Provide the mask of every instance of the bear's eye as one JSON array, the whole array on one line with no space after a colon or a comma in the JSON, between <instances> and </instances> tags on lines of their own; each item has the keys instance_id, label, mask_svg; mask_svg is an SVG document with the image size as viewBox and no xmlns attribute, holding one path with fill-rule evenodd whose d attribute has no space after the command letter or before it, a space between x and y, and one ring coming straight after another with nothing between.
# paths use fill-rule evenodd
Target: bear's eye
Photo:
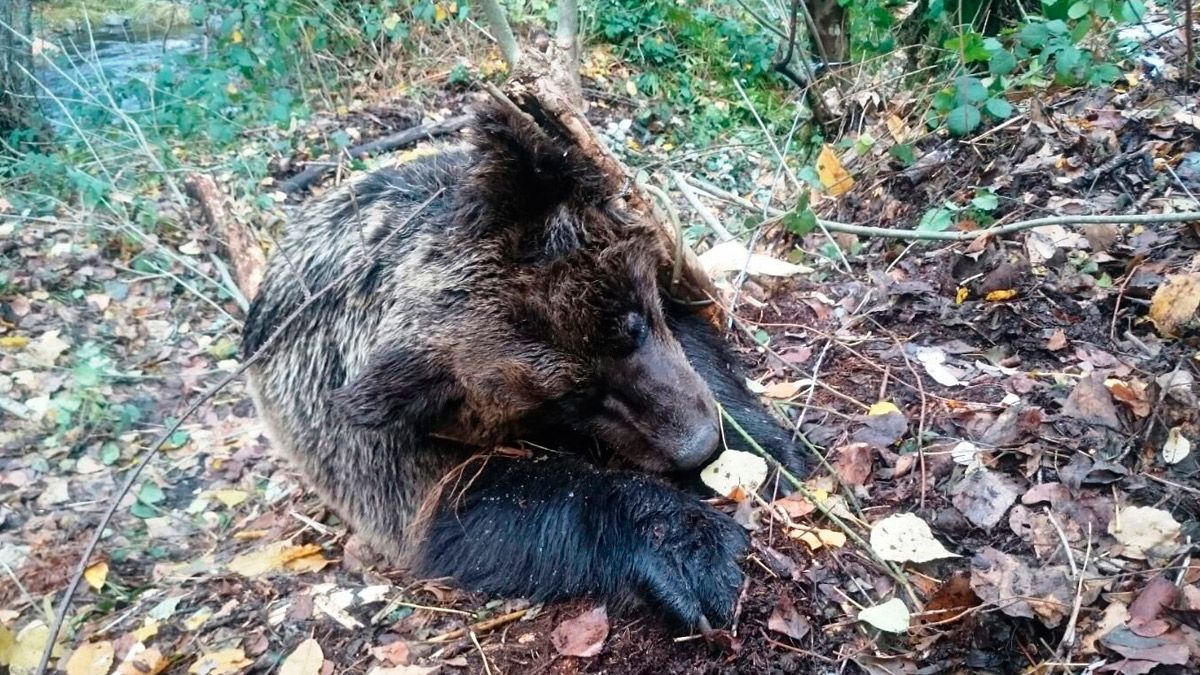
<instances>
[{"instance_id":1,"label":"bear's eye","mask_svg":"<svg viewBox=\"0 0 1200 675\"><path fill-rule=\"evenodd\" d=\"M634 349L640 347L645 341L649 333L649 327L644 317L639 312L629 312L624 316L623 321L622 331L629 340Z\"/></svg>"}]
</instances>

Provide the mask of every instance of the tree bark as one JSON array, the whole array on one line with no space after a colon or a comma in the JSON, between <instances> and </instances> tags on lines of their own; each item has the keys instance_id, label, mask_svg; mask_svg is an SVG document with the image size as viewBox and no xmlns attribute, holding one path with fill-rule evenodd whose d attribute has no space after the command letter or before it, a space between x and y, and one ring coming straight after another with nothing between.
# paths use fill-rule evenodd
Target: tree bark
<instances>
[{"instance_id":1,"label":"tree bark","mask_svg":"<svg viewBox=\"0 0 1200 675\"><path fill-rule=\"evenodd\" d=\"M31 78L33 63L31 44L32 34L32 0L4 0L0 5L0 136L16 129L30 125L33 109L34 84Z\"/></svg>"}]
</instances>

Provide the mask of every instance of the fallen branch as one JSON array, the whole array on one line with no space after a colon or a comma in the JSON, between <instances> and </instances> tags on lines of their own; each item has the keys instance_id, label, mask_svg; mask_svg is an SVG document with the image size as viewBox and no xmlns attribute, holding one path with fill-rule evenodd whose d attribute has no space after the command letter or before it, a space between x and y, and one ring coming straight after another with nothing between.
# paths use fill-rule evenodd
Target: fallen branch
<instances>
[{"instance_id":1,"label":"fallen branch","mask_svg":"<svg viewBox=\"0 0 1200 675\"><path fill-rule=\"evenodd\" d=\"M351 159L357 159L374 154L389 152L421 140L429 140L458 131L467 125L471 118L469 115L459 115L435 123L419 125L349 149L344 154ZM333 169L337 165L332 158L324 158L318 162L312 163L302 172L283 182L279 189L288 194L304 189Z\"/></svg>"},{"instance_id":2,"label":"fallen branch","mask_svg":"<svg viewBox=\"0 0 1200 675\"><path fill-rule=\"evenodd\" d=\"M426 642L435 643L446 642L466 636L470 633L483 632L489 631L517 620L525 616L529 612L529 607L501 615L485 620L429 638Z\"/></svg>"},{"instance_id":3,"label":"fallen branch","mask_svg":"<svg viewBox=\"0 0 1200 675\"><path fill-rule=\"evenodd\" d=\"M907 240L969 241L987 236L997 236L1042 227L1056 225L1177 223L1200 221L1200 210L1176 213L1116 215L1076 215L1056 216L1020 221L997 227L968 231L927 231L915 229L897 229L849 224L817 218L817 224L831 231L858 235ZM748 200L694 177L686 177L685 180L690 186L715 197L758 212L763 209ZM791 213L785 210L767 207L767 214L776 220Z\"/></svg>"},{"instance_id":4,"label":"fallen branch","mask_svg":"<svg viewBox=\"0 0 1200 675\"><path fill-rule=\"evenodd\" d=\"M244 312L248 310L248 299L256 296L265 272L266 260L256 236L244 222L230 216L225 207L224 197L210 176L202 174L193 174L185 181L185 190L197 204L204 220L211 231L219 234L233 268L233 275L236 286L243 294L238 303Z\"/></svg>"},{"instance_id":5,"label":"fallen branch","mask_svg":"<svg viewBox=\"0 0 1200 675\"><path fill-rule=\"evenodd\" d=\"M279 324L263 344L235 370L201 395L162 433L134 468L130 470L122 486L113 497L82 554L62 599L58 605L36 673L45 675L55 646L73 598L88 566L88 562L98 547L99 542L125 496L129 494L134 484L168 439L206 402L243 374L248 368L262 358L291 324L310 307L332 290L360 271L359 266L350 265L342 274L308 298ZM374 258L375 254L397 234L405 230L405 225L421 213L445 191L441 189L425 201L411 214L364 254L364 264Z\"/></svg>"}]
</instances>

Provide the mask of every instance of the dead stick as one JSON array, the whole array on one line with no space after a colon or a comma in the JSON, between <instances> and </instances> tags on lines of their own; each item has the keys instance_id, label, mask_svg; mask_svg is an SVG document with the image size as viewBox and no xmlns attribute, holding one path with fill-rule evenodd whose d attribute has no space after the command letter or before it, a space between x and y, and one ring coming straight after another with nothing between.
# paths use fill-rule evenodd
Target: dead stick
<instances>
[{"instance_id":1,"label":"dead stick","mask_svg":"<svg viewBox=\"0 0 1200 675\"><path fill-rule=\"evenodd\" d=\"M529 612L529 607L475 623L468 626L429 638L426 642L435 643L446 642L466 636L470 633L486 632L519 619Z\"/></svg>"},{"instance_id":2,"label":"dead stick","mask_svg":"<svg viewBox=\"0 0 1200 675\"><path fill-rule=\"evenodd\" d=\"M165 443L198 408L240 376L252 365L262 358L291 324L305 311L330 291L361 270L361 266L350 266L345 272L310 297L288 316L256 351L235 370L207 391L187 408L159 437L146 454L130 472L122 486L113 498L82 555L75 571L56 612L37 671L37 675L45 675L56 642L72 600L87 567L87 563L97 548L104 531L113 518L120 503L130 491L134 483ZM444 187L424 202L401 223L397 224L388 235L366 252L365 258L370 259L397 234L403 231L408 223L423 211L444 192Z\"/></svg>"},{"instance_id":3,"label":"dead stick","mask_svg":"<svg viewBox=\"0 0 1200 675\"><path fill-rule=\"evenodd\" d=\"M466 126L472 118L468 115L461 115L427 125L421 125L404 130L349 149L345 154L352 159L358 159L372 154L390 151L421 140L430 139L455 132ZM334 168L333 158L326 158L323 163L311 165L299 174L283 182L279 189L288 194L305 188L323 176Z\"/></svg>"}]
</instances>

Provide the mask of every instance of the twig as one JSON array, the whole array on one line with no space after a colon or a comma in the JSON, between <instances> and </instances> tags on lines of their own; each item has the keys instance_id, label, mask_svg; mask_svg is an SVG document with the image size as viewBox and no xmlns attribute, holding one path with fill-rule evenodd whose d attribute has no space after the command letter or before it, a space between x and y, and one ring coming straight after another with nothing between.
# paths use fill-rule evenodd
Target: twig
<instances>
[{"instance_id":1,"label":"twig","mask_svg":"<svg viewBox=\"0 0 1200 675\"><path fill-rule=\"evenodd\" d=\"M713 213L703 204L690 186L678 172L671 171L670 174L674 182L691 207L714 232L721 241L730 241L735 238Z\"/></svg>"},{"instance_id":2,"label":"twig","mask_svg":"<svg viewBox=\"0 0 1200 675\"><path fill-rule=\"evenodd\" d=\"M441 643L460 638L470 633L490 631L498 627L520 619L528 613L529 607L472 624L468 626L429 638L426 642L435 643Z\"/></svg>"},{"instance_id":3,"label":"twig","mask_svg":"<svg viewBox=\"0 0 1200 675\"><path fill-rule=\"evenodd\" d=\"M471 118L469 115L461 115L430 124L419 125L346 150L345 155L351 159L358 159L371 154L387 152L424 139L430 139L455 132L467 125ZM286 193L296 192L307 187L333 169L336 164L329 161L311 163L305 170L282 183L278 189Z\"/></svg>"},{"instance_id":4,"label":"twig","mask_svg":"<svg viewBox=\"0 0 1200 675\"><path fill-rule=\"evenodd\" d=\"M997 236L1040 227L1055 225L1114 224L1146 224L1200 221L1200 210L1168 214L1091 215L1058 216L1019 221L995 228L955 232L936 232L911 229L895 229L858 225L818 219L818 223L831 231L868 236L910 240L970 241L985 236ZM748 200L694 177L686 177L687 181L694 187L715 197L726 200L748 209L759 211L759 207ZM786 210L772 208L767 211L776 218L789 214Z\"/></svg>"},{"instance_id":5,"label":"twig","mask_svg":"<svg viewBox=\"0 0 1200 675\"><path fill-rule=\"evenodd\" d=\"M480 655L484 669L485 675L492 675L492 671L489 664L487 657L474 631L468 631L468 636Z\"/></svg>"},{"instance_id":6,"label":"twig","mask_svg":"<svg viewBox=\"0 0 1200 675\"><path fill-rule=\"evenodd\" d=\"M108 508L102 517L82 555L58 608L36 673L40 675L45 675L58 636L62 629L72 599L87 568L87 563L97 548L104 532L122 501L147 466L166 442L181 426L202 405L235 380L267 353L295 320L318 300L360 271L360 266L350 266L345 272L306 300L281 322L262 345L234 371L230 373L196 400L162 433L140 461L129 473L124 483L111 500ZM424 202L365 254L364 258L370 259L397 234L405 230L407 224L444 193L444 188L439 190Z\"/></svg>"}]
</instances>

